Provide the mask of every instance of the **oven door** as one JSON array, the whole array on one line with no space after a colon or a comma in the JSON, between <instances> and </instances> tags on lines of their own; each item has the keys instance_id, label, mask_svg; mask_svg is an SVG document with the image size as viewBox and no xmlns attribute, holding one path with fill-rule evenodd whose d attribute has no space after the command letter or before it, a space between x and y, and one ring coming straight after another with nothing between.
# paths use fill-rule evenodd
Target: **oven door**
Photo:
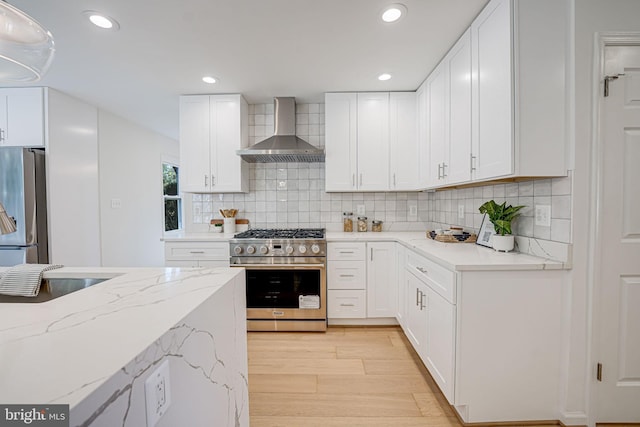
<instances>
[{"instance_id":1,"label":"oven door","mask_svg":"<svg viewBox=\"0 0 640 427\"><path fill-rule=\"evenodd\" d=\"M246 273L246 291L248 330L326 330L326 270L324 264L316 264L290 265L245 265Z\"/></svg>"}]
</instances>

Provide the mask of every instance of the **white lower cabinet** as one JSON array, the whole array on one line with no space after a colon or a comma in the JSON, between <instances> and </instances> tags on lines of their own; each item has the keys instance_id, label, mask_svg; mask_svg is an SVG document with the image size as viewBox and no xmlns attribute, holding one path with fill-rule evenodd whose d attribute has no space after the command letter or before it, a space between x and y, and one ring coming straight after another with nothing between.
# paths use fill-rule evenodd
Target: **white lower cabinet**
<instances>
[{"instance_id":1,"label":"white lower cabinet","mask_svg":"<svg viewBox=\"0 0 640 427\"><path fill-rule=\"evenodd\" d=\"M563 287L566 282L566 272L562 270L496 271L452 271L407 248L404 277L398 275L406 306L404 320L401 324L408 339L448 401L466 423L514 422L559 419L557 404L560 398Z\"/></svg>"},{"instance_id":2,"label":"white lower cabinet","mask_svg":"<svg viewBox=\"0 0 640 427\"><path fill-rule=\"evenodd\" d=\"M349 319L361 319L366 317L366 290L354 290L328 289L327 314L328 318Z\"/></svg>"},{"instance_id":3,"label":"white lower cabinet","mask_svg":"<svg viewBox=\"0 0 640 427\"><path fill-rule=\"evenodd\" d=\"M367 267L365 259L366 255L366 242L328 242L327 247L327 318L332 319L364 319L367 315L366 309L367 299Z\"/></svg>"},{"instance_id":4,"label":"white lower cabinet","mask_svg":"<svg viewBox=\"0 0 640 427\"><path fill-rule=\"evenodd\" d=\"M228 242L195 242L186 241L182 242L165 242L165 267L207 267L211 268L218 267L229 267L229 246Z\"/></svg>"},{"instance_id":5,"label":"white lower cabinet","mask_svg":"<svg viewBox=\"0 0 640 427\"><path fill-rule=\"evenodd\" d=\"M395 247L396 242L367 242L367 317L372 318L394 318L397 313L397 300L398 296L397 287L397 277Z\"/></svg>"}]
</instances>

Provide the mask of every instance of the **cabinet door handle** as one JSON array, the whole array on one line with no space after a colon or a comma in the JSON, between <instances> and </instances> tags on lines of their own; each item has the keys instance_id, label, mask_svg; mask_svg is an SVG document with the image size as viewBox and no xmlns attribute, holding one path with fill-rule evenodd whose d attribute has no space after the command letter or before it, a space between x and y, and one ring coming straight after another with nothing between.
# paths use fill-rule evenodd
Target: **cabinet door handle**
<instances>
[{"instance_id":1,"label":"cabinet door handle","mask_svg":"<svg viewBox=\"0 0 640 427\"><path fill-rule=\"evenodd\" d=\"M393 177L393 184L395 188L396 186L396 175L394 172Z\"/></svg>"},{"instance_id":2,"label":"cabinet door handle","mask_svg":"<svg viewBox=\"0 0 640 427\"><path fill-rule=\"evenodd\" d=\"M470 155L470 169L472 172L476 170L476 166L475 165L477 157L473 155Z\"/></svg>"},{"instance_id":3,"label":"cabinet door handle","mask_svg":"<svg viewBox=\"0 0 640 427\"><path fill-rule=\"evenodd\" d=\"M345 307L352 307L356 305L354 304L347 304L341 303L340 306Z\"/></svg>"},{"instance_id":4,"label":"cabinet door handle","mask_svg":"<svg viewBox=\"0 0 640 427\"><path fill-rule=\"evenodd\" d=\"M0 142L2 142L6 140L5 135L5 130L0 128Z\"/></svg>"},{"instance_id":5,"label":"cabinet door handle","mask_svg":"<svg viewBox=\"0 0 640 427\"><path fill-rule=\"evenodd\" d=\"M206 252L202 251L190 251L191 254L203 254Z\"/></svg>"},{"instance_id":6,"label":"cabinet door handle","mask_svg":"<svg viewBox=\"0 0 640 427\"><path fill-rule=\"evenodd\" d=\"M339 251L340 254L352 254L355 252L353 251Z\"/></svg>"},{"instance_id":7,"label":"cabinet door handle","mask_svg":"<svg viewBox=\"0 0 640 427\"><path fill-rule=\"evenodd\" d=\"M359 176L359 186L362 186L362 173L360 173Z\"/></svg>"},{"instance_id":8,"label":"cabinet door handle","mask_svg":"<svg viewBox=\"0 0 640 427\"><path fill-rule=\"evenodd\" d=\"M424 301L425 298L423 298L427 296L425 295L427 294L421 293L420 304L420 311L421 311L426 308L426 303Z\"/></svg>"},{"instance_id":9,"label":"cabinet door handle","mask_svg":"<svg viewBox=\"0 0 640 427\"><path fill-rule=\"evenodd\" d=\"M338 276L340 277L354 277L354 275L342 274L340 275Z\"/></svg>"},{"instance_id":10,"label":"cabinet door handle","mask_svg":"<svg viewBox=\"0 0 640 427\"><path fill-rule=\"evenodd\" d=\"M207 187L208 185L208 175L205 174L204 177L204 186Z\"/></svg>"},{"instance_id":11,"label":"cabinet door handle","mask_svg":"<svg viewBox=\"0 0 640 427\"><path fill-rule=\"evenodd\" d=\"M416 306L419 306L420 304L420 291L417 287L416 289Z\"/></svg>"},{"instance_id":12,"label":"cabinet door handle","mask_svg":"<svg viewBox=\"0 0 640 427\"><path fill-rule=\"evenodd\" d=\"M447 164L443 162L442 167L442 177L443 179L446 178L447 174L446 173L446 169L448 166Z\"/></svg>"},{"instance_id":13,"label":"cabinet door handle","mask_svg":"<svg viewBox=\"0 0 640 427\"><path fill-rule=\"evenodd\" d=\"M352 186L354 189L356 185L355 178L355 174L356 173L352 174Z\"/></svg>"},{"instance_id":14,"label":"cabinet door handle","mask_svg":"<svg viewBox=\"0 0 640 427\"><path fill-rule=\"evenodd\" d=\"M442 164L439 163L438 166L438 179L442 179Z\"/></svg>"},{"instance_id":15,"label":"cabinet door handle","mask_svg":"<svg viewBox=\"0 0 640 427\"><path fill-rule=\"evenodd\" d=\"M216 182L215 176L213 175L211 175L211 185L214 186L215 186Z\"/></svg>"},{"instance_id":16,"label":"cabinet door handle","mask_svg":"<svg viewBox=\"0 0 640 427\"><path fill-rule=\"evenodd\" d=\"M370 251L370 258L372 262L373 260L373 248L371 248Z\"/></svg>"}]
</instances>

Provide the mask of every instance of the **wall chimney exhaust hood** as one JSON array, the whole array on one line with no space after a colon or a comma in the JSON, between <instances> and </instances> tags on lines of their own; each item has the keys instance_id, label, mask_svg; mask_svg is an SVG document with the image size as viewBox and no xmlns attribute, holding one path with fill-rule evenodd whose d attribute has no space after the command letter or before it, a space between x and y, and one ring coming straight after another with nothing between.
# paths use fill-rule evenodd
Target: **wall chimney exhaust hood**
<instances>
[{"instance_id":1,"label":"wall chimney exhaust hood","mask_svg":"<svg viewBox=\"0 0 640 427\"><path fill-rule=\"evenodd\" d=\"M292 97L276 97L274 100L274 111L275 131L273 136L246 149L238 150L237 154L241 156L243 160L252 163L289 162L325 162L325 156L324 149L315 147L295 135L296 126L295 119L295 99Z\"/></svg>"}]
</instances>

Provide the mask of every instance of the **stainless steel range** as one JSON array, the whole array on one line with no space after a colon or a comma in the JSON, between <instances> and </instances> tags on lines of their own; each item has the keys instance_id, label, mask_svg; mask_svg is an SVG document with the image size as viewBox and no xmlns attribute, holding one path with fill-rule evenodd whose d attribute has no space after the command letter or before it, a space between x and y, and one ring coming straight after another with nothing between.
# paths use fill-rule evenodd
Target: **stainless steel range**
<instances>
[{"instance_id":1,"label":"stainless steel range","mask_svg":"<svg viewBox=\"0 0 640 427\"><path fill-rule=\"evenodd\" d=\"M247 322L249 331L326 331L326 245L324 229L252 229L234 236L230 243L230 263L232 267L242 267L246 269Z\"/></svg>"}]
</instances>

